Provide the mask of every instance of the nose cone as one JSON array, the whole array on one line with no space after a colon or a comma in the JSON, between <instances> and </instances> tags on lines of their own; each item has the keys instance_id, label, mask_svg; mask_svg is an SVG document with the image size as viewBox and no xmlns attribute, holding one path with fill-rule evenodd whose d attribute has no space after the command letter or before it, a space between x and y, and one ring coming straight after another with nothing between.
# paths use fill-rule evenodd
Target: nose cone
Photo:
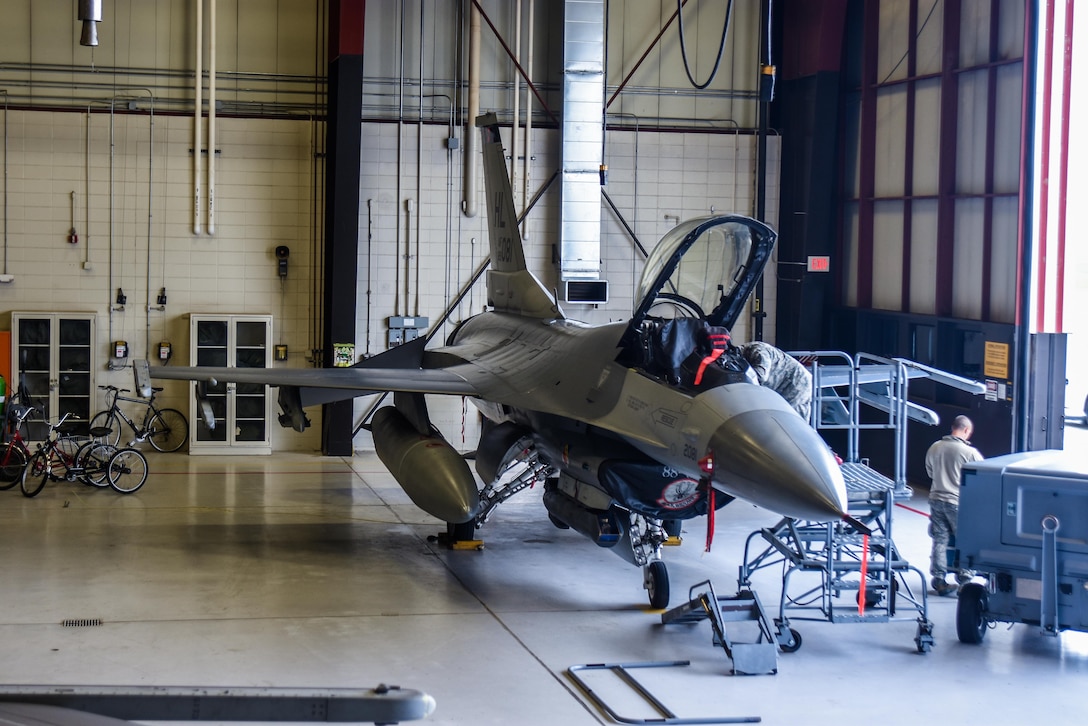
<instances>
[{"instance_id":1,"label":"nose cone","mask_svg":"<svg viewBox=\"0 0 1088 726\"><path fill-rule=\"evenodd\" d=\"M823 440L803 419L791 410L755 409L733 416L722 424L710 440L715 459L715 480L731 493L753 503L786 516L813 521L830 521L840 519L846 512L846 491L841 471Z\"/></svg>"}]
</instances>

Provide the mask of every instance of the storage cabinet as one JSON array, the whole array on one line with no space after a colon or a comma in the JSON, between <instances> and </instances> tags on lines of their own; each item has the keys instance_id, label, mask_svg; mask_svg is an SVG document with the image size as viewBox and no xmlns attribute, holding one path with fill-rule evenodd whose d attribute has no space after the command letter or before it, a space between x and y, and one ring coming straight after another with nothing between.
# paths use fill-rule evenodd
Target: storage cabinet
<instances>
[{"instance_id":1,"label":"storage cabinet","mask_svg":"<svg viewBox=\"0 0 1088 726\"><path fill-rule=\"evenodd\" d=\"M9 395L14 395L21 381L38 406L42 406L46 419L55 420L67 412L70 420L87 421L94 413L95 380L93 366L95 347L95 315L91 313L32 313L14 312L12 316L12 378ZM30 425L28 435L36 439L44 438L48 430L40 422Z\"/></svg>"},{"instance_id":2,"label":"storage cabinet","mask_svg":"<svg viewBox=\"0 0 1088 726\"><path fill-rule=\"evenodd\" d=\"M215 420L214 429L208 426L202 414L194 391L190 406L190 440L190 454L271 454L269 423L271 419L271 396L267 385L218 381L215 386L207 385L205 396ZM272 361L272 318L268 315L194 315L190 316L190 345L192 366L203 366L261 368L270 366Z\"/></svg>"}]
</instances>

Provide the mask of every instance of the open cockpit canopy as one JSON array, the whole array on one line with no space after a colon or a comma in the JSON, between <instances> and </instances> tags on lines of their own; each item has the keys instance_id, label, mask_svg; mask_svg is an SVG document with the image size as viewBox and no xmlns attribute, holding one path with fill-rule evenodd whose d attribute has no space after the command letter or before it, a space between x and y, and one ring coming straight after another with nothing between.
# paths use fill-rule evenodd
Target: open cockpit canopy
<instances>
[{"instance_id":1,"label":"open cockpit canopy","mask_svg":"<svg viewBox=\"0 0 1088 726\"><path fill-rule=\"evenodd\" d=\"M638 303L634 311L629 331L638 329L647 317L702 317L709 325L732 328L755 284L770 258L777 235L770 227L754 219L737 215L719 215L688 220L678 225L664 236L649 256L636 294Z\"/></svg>"},{"instance_id":2,"label":"open cockpit canopy","mask_svg":"<svg viewBox=\"0 0 1088 726\"><path fill-rule=\"evenodd\" d=\"M663 237L648 258L637 292L639 301L622 341L618 362L668 382L693 389L747 379L748 367L739 350L730 343L730 332L771 255L776 235L767 225L738 214L697 218L681 223ZM709 370L714 374L703 376Z\"/></svg>"}]
</instances>

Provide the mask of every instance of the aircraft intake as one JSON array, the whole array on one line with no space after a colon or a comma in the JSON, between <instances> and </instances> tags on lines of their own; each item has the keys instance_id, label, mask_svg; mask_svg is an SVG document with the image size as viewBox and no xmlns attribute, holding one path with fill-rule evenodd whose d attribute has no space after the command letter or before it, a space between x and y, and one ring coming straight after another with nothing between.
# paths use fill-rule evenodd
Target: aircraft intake
<instances>
[{"instance_id":1,"label":"aircraft intake","mask_svg":"<svg viewBox=\"0 0 1088 726\"><path fill-rule=\"evenodd\" d=\"M714 453L715 481L720 483L732 494L783 515L810 521L831 521L839 519L846 513L847 500L844 480L839 466L818 434L792 410L774 408L750 410L733 416L720 426L711 439L710 448Z\"/></svg>"},{"instance_id":2,"label":"aircraft intake","mask_svg":"<svg viewBox=\"0 0 1088 726\"><path fill-rule=\"evenodd\" d=\"M543 496L543 501L546 509L552 516L593 541L600 547L609 548L613 547L623 538L625 531L621 515L613 509L601 510L587 508L577 501L553 489L546 489Z\"/></svg>"},{"instance_id":3,"label":"aircraft intake","mask_svg":"<svg viewBox=\"0 0 1088 726\"><path fill-rule=\"evenodd\" d=\"M403 415L393 407L383 407L374 414L372 421L372 432L376 452L383 463L415 504L428 513L446 522L460 524L471 522L480 510L480 499L475 479L463 457L439 434L421 435Z\"/></svg>"}]
</instances>

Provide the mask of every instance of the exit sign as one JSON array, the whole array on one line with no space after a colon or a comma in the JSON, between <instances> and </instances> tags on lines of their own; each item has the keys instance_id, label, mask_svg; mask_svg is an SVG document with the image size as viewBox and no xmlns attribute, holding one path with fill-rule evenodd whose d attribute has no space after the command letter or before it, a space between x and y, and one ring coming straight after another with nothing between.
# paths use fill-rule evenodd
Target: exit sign
<instances>
[{"instance_id":1,"label":"exit sign","mask_svg":"<svg viewBox=\"0 0 1088 726\"><path fill-rule=\"evenodd\" d=\"M830 256L808 256L807 261L807 272L830 272Z\"/></svg>"}]
</instances>

